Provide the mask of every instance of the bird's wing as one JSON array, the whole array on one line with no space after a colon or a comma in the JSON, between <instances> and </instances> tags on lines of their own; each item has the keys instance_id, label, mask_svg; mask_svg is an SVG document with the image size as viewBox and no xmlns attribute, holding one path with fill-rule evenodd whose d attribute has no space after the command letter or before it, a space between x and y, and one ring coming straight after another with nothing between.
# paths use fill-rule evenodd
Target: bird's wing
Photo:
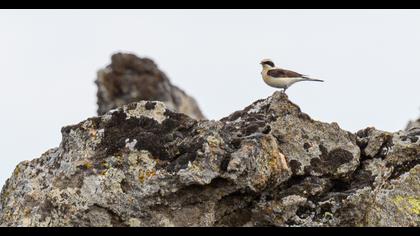
<instances>
[{"instance_id":1,"label":"bird's wing","mask_svg":"<svg viewBox=\"0 0 420 236\"><path fill-rule=\"evenodd\" d=\"M267 75L268 75L272 77L302 77L303 75L293 71L282 69L272 69L267 71Z\"/></svg>"}]
</instances>

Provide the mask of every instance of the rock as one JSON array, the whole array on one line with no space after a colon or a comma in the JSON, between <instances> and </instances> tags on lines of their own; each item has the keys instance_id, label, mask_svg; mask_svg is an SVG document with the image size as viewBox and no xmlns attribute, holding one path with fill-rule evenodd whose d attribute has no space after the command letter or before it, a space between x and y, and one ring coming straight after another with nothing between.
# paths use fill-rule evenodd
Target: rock
<instances>
[{"instance_id":1,"label":"rock","mask_svg":"<svg viewBox=\"0 0 420 236\"><path fill-rule=\"evenodd\" d=\"M369 207L369 210L366 215L366 224L370 226L392 226L396 227L401 226L419 226L420 204L420 167L418 160L416 165L408 171L398 177L394 178L391 177L391 181L387 182L383 188L378 189L373 200L373 205Z\"/></svg>"},{"instance_id":2,"label":"rock","mask_svg":"<svg viewBox=\"0 0 420 236\"><path fill-rule=\"evenodd\" d=\"M164 102L167 108L173 111L186 114L196 119L205 119L195 99L189 96L183 91L177 87L171 84L168 78L163 72L159 70L156 64L151 60L147 58L140 58L132 54L117 53L111 56L111 64L105 68L98 71L97 78L95 82L98 87L97 98L98 107L97 114L102 115L108 111L127 104L143 100L154 101L160 101Z\"/></svg>"},{"instance_id":3,"label":"rock","mask_svg":"<svg viewBox=\"0 0 420 236\"><path fill-rule=\"evenodd\" d=\"M62 141L59 147L49 150L37 159L20 163L2 189L0 201L0 225L7 226L419 226L419 200L420 141L417 134L406 131L391 133L369 128L360 131L355 134L342 130L336 123L329 124L313 120L296 105L289 101L287 95L276 91L272 96L257 101L242 110L235 112L219 121L194 119L184 114L174 112L160 101L140 101L121 106L102 115L62 129Z\"/></svg>"},{"instance_id":4,"label":"rock","mask_svg":"<svg viewBox=\"0 0 420 236\"><path fill-rule=\"evenodd\" d=\"M412 121L409 122L406 127L405 130L408 131L412 130L417 129L418 132L420 132L420 117L419 119Z\"/></svg>"}]
</instances>

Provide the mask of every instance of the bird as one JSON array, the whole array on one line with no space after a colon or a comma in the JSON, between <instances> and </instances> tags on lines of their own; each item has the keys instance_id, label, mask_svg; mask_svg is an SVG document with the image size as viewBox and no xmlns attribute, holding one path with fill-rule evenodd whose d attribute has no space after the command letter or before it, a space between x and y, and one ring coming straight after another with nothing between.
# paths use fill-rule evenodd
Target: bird
<instances>
[{"instance_id":1,"label":"bird","mask_svg":"<svg viewBox=\"0 0 420 236\"><path fill-rule=\"evenodd\" d=\"M279 88L283 89L284 94L288 88L293 84L297 82L304 81L311 81L324 82L323 80L310 78L307 76L293 71L280 68L276 67L274 63L271 59L263 59L260 63L263 68L261 74L263 79L266 84L272 87Z\"/></svg>"}]
</instances>

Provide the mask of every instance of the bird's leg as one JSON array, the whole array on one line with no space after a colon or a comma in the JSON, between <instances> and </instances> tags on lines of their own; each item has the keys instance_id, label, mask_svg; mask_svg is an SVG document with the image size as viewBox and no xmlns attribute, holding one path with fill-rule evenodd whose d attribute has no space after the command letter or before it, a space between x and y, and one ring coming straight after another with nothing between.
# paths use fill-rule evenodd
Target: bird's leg
<instances>
[{"instance_id":1,"label":"bird's leg","mask_svg":"<svg viewBox=\"0 0 420 236\"><path fill-rule=\"evenodd\" d=\"M283 93L286 93L287 87L286 86L283 90Z\"/></svg>"}]
</instances>

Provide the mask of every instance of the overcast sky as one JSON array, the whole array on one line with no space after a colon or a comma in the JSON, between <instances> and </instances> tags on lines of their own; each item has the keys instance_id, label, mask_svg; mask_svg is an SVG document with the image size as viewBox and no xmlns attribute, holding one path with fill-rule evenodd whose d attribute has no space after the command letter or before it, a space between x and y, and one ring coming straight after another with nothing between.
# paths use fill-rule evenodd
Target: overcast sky
<instances>
[{"instance_id":1,"label":"overcast sky","mask_svg":"<svg viewBox=\"0 0 420 236\"><path fill-rule=\"evenodd\" d=\"M111 54L118 51L129 52L154 59L175 85L179 86L196 99L207 117L211 119L218 119L257 100L271 95L276 90L264 84L261 78L259 61L263 58L272 58L279 66L325 80L325 83L301 82L288 89L289 98L313 118L326 122L336 122L344 129L354 132L368 126L374 126L383 130L394 131L404 128L408 120L416 118L420 115L419 81L420 55L420 11L416 10L160 10L0 10L0 104L1 108L0 123L0 187L11 174L15 166L21 161L36 158L50 148L57 147L61 140L60 128L64 126L77 123L96 114L96 88L93 82L97 70L109 64Z\"/></svg>"}]
</instances>

